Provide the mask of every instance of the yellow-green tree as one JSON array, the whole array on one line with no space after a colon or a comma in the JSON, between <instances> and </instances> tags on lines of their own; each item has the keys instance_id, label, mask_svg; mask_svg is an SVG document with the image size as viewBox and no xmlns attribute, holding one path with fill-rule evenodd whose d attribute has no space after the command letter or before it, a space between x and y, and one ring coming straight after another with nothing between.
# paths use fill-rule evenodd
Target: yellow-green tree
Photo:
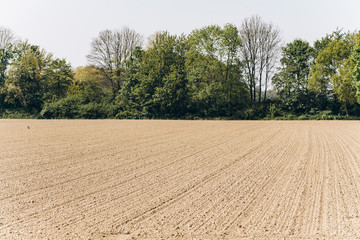
<instances>
[{"instance_id":1,"label":"yellow-green tree","mask_svg":"<svg viewBox=\"0 0 360 240\"><path fill-rule=\"evenodd\" d=\"M21 107L27 109L33 109L40 110L43 102L54 101L65 96L73 77L70 64L63 59L54 59L52 55L39 47L39 46L29 44L28 42L20 42L15 46L14 57L5 78L5 82L2 91L5 95L5 101L9 104L15 107Z\"/></svg>"},{"instance_id":2,"label":"yellow-green tree","mask_svg":"<svg viewBox=\"0 0 360 240\"><path fill-rule=\"evenodd\" d=\"M356 90L352 83L352 63L350 60L351 53L354 45L355 35L351 33L341 34L334 35L333 39L324 50L319 53L314 64L311 68L309 82L309 88L317 92L324 94L335 94L336 98L343 104L346 115L348 115L348 105L353 104L356 100L355 96Z\"/></svg>"},{"instance_id":3,"label":"yellow-green tree","mask_svg":"<svg viewBox=\"0 0 360 240\"><path fill-rule=\"evenodd\" d=\"M356 94L358 103L360 103L360 31L356 36L356 40L354 48L351 55L352 73L353 83L353 87L354 85L357 91L356 92Z\"/></svg>"},{"instance_id":4,"label":"yellow-green tree","mask_svg":"<svg viewBox=\"0 0 360 240\"><path fill-rule=\"evenodd\" d=\"M24 42L20 42L17 46L18 55L12 63L6 78L4 88L6 95L5 101L10 104L19 105L26 108L40 108L42 101L42 82L44 78L45 71L51 61L52 55L47 53L42 49L37 46Z\"/></svg>"}]
</instances>

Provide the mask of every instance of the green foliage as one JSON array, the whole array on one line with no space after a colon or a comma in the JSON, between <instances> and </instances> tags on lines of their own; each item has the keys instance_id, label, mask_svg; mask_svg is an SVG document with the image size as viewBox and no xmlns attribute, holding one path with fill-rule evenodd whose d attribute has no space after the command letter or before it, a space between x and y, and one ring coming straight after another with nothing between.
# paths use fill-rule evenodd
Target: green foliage
<instances>
[{"instance_id":1,"label":"green foliage","mask_svg":"<svg viewBox=\"0 0 360 240\"><path fill-rule=\"evenodd\" d=\"M105 101L101 102L87 102L83 100L81 95L71 95L54 102L50 102L45 104L40 114L40 118L53 119L71 119L75 118L86 119L93 119L114 118L118 110L117 107L113 104Z\"/></svg>"},{"instance_id":2,"label":"green foliage","mask_svg":"<svg viewBox=\"0 0 360 240\"><path fill-rule=\"evenodd\" d=\"M358 32L356 36L356 40L354 48L351 54L351 61L352 67L351 72L353 81L353 85L356 89L356 95L358 103L360 103L360 32Z\"/></svg>"},{"instance_id":3,"label":"green foliage","mask_svg":"<svg viewBox=\"0 0 360 240\"><path fill-rule=\"evenodd\" d=\"M272 97L259 101L250 95L250 85L244 79L245 66L241 52L242 42L237 28L231 24L223 26L212 25L195 30L188 35L175 36L165 32L156 33L151 39L146 49L139 47L132 48L116 67L112 67L108 72L103 67L91 65L77 68L74 72L65 59L57 59L38 46L23 42L0 49L0 118L79 118L90 119L113 118L123 119L127 118L138 119L151 118L182 119L261 119L284 120L310 120L355 119L360 115L360 97L360 34L347 34L337 31L315 42L313 48L308 42L297 39L282 48L281 64L272 80L274 88L267 92ZM260 85L256 89L252 86L258 96L262 96ZM267 81L274 73L265 71ZM109 63L114 63L112 58L108 58Z\"/></svg>"},{"instance_id":4,"label":"green foliage","mask_svg":"<svg viewBox=\"0 0 360 240\"><path fill-rule=\"evenodd\" d=\"M6 93L5 101L16 106L27 108L36 108L40 109L42 96L42 84L44 71L48 66L51 60L51 55L42 50L37 46L31 45L26 42L22 42L17 47L20 53L19 57L14 60L12 64L5 82L4 88Z\"/></svg>"},{"instance_id":5,"label":"green foliage","mask_svg":"<svg viewBox=\"0 0 360 240\"><path fill-rule=\"evenodd\" d=\"M71 67L71 65L66 62L65 59L56 59L51 61L47 68L45 69L42 83L44 87L43 88L44 93L43 94L43 101L46 102L50 101L54 102L56 100L65 97L69 87L73 80L73 73Z\"/></svg>"},{"instance_id":6,"label":"green foliage","mask_svg":"<svg viewBox=\"0 0 360 240\"><path fill-rule=\"evenodd\" d=\"M46 103L43 108L40 114L42 118L74 118L79 115L79 105L81 105L81 100L78 96L74 95L59 100L53 103Z\"/></svg>"},{"instance_id":7,"label":"green foliage","mask_svg":"<svg viewBox=\"0 0 360 240\"><path fill-rule=\"evenodd\" d=\"M55 59L52 58L52 54L47 53L38 46L32 45L27 42L19 42L13 49L11 65L5 76L5 80L1 91L5 97L4 100L7 105L13 108L23 108L28 110L35 109L39 112L44 102L54 101L57 99L64 97L73 78L71 67L65 60Z\"/></svg>"},{"instance_id":8,"label":"green foliage","mask_svg":"<svg viewBox=\"0 0 360 240\"><path fill-rule=\"evenodd\" d=\"M350 60L350 56L354 45L355 35L350 33L346 34L341 34L337 33L331 42L327 45L325 49L319 53L316 59L316 64L311 67L311 77L309 80L309 88L319 93L326 94L333 92L339 101L340 100L343 104L347 116L348 114L348 104L353 104L355 101L355 89L352 83L352 66L353 64Z\"/></svg>"},{"instance_id":9,"label":"green foliage","mask_svg":"<svg viewBox=\"0 0 360 240\"><path fill-rule=\"evenodd\" d=\"M271 103L269 107L270 116L271 120L272 118L273 120L276 113L276 105Z\"/></svg>"},{"instance_id":10,"label":"green foliage","mask_svg":"<svg viewBox=\"0 0 360 240\"><path fill-rule=\"evenodd\" d=\"M313 58L315 63L315 60L319 54L319 53L323 51L333 39L334 37L334 35L340 35L338 34L328 34L320 40L316 40L313 45Z\"/></svg>"},{"instance_id":11,"label":"green foliage","mask_svg":"<svg viewBox=\"0 0 360 240\"><path fill-rule=\"evenodd\" d=\"M156 34L150 45L150 48L144 52L139 49L135 49L133 55L128 62L129 71L125 76L124 87L121 92L120 102L128 112L133 111L138 115L145 117L153 117L158 118L172 116L181 116L186 112L188 93L186 86L186 81L184 69L185 55L185 38L172 35L166 32Z\"/></svg>"},{"instance_id":12,"label":"green foliage","mask_svg":"<svg viewBox=\"0 0 360 240\"><path fill-rule=\"evenodd\" d=\"M214 25L195 30L191 33L188 39L188 48L185 67L187 74L189 92L191 105L191 112L196 113L203 117L212 116L228 116L241 109L247 104L249 95L248 90L243 80L242 73L242 66L239 54L241 43L237 28L231 24L227 24L222 28L218 26Z\"/></svg>"},{"instance_id":13,"label":"green foliage","mask_svg":"<svg viewBox=\"0 0 360 240\"><path fill-rule=\"evenodd\" d=\"M301 114L309 111L310 102L312 99L312 93L309 91L307 86L311 63L314 50L308 42L298 39L297 39L282 48L281 66L278 70L278 73L274 75L273 82L275 89L277 89L280 97L283 102L283 107L285 111L294 113L295 114Z\"/></svg>"},{"instance_id":14,"label":"green foliage","mask_svg":"<svg viewBox=\"0 0 360 240\"><path fill-rule=\"evenodd\" d=\"M18 108L16 109L5 109L2 111L0 111L0 118L3 119L35 119L39 117L38 113L34 111L25 111L24 109Z\"/></svg>"},{"instance_id":15,"label":"green foliage","mask_svg":"<svg viewBox=\"0 0 360 240\"><path fill-rule=\"evenodd\" d=\"M280 117L276 117L275 120L359 120L360 118L360 117L353 116L351 117L338 114L338 115L333 114L332 111L328 110L324 110L326 111L317 111L310 114L305 114L298 116L292 114L288 114Z\"/></svg>"},{"instance_id":16,"label":"green foliage","mask_svg":"<svg viewBox=\"0 0 360 240\"><path fill-rule=\"evenodd\" d=\"M3 87L5 80L5 73L8 68L8 67L10 64L11 59L13 58L14 50L12 45L8 45L0 49L0 88Z\"/></svg>"},{"instance_id":17,"label":"green foliage","mask_svg":"<svg viewBox=\"0 0 360 240\"><path fill-rule=\"evenodd\" d=\"M298 39L297 39L292 42L287 44L286 47L282 48L281 68L279 70L278 74L276 74L273 80L274 85L276 89L280 90L280 95L285 95L288 97L294 92L304 91L307 87L307 81L309 74L310 70L310 66L313 53L313 49L308 42Z\"/></svg>"}]
</instances>

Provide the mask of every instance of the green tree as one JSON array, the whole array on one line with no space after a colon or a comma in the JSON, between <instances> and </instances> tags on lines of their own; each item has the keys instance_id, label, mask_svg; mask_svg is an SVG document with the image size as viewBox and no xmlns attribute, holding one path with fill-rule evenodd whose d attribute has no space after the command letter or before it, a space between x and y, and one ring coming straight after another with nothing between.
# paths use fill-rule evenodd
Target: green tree
<instances>
[{"instance_id":1,"label":"green tree","mask_svg":"<svg viewBox=\"0 0 360 240\"><path fill-rule=\"evenodd\" d=\"M309 88L321 94L326 94L328 95L333 93L338 100L342 102L346 115L349 115L348 109L348 105L355 103L355 89L352 83L351 73L352 63L349 59L355 42L355 35L351 33L343 34L335 32L338 34L333 34L333 40L328 44L324 50L319 53L314 64L311 68L311 76L309 79Z\"/></svg>"},{"instance_id":2,"label":"green tree","mask_svg":"<svg viewBox=\"0 0 360 240\"><path fill-rule=\"evenodd\" d=\"M19 42L15 47L12 61L9 70L6 75L3 91L5 94L5 100L10 106L24 108L29 110L33 109L39 111L45 101L54 101L65 96L73 77L71 66L65 60L57 59L53 59L52 54L49 54L38 46L29 44L28 42Z\"/></svg>"},{"instance_id":3,"label":"green tree","mask_svg":"<svg viewBox=\"0 0 360 240\"><path fill-rule=\"evenodd\" d=\"M360 102L360 32L358 32L356 36L356 40L354 48L351 54L351 56L352 70L353 86L355 86L357 91L356 92L357 100L359 104Z\"/></svg>"},{"instance_id":4,"label":"green tree","mask_svg":"<svg viewBox=\"0 0 360 240\"><path fill-rule=\"evenodd\" d=\"M4 85L5 79L5 73L10 63L10 61L13 57L13 50L11 45L7 45L6 47L2 48L0 48L0 88Z\"/></svg>"},{"instance_id":5,"label":"green tree","mask_svg":"<svg viewBox=\"0 0 360 240\"><path fill-rule=\"evenodd\" d=\"M42 93L43 85L42 85L44 73L51 61L52 55L47 53L39 48L38 46L32 45L26 42L21 42L16 46L19 54L13 61L7 77L5 81L5 85L4 87L6 94L5 100L7 103L26 108L33 108L40 109L42 101Z\"/></svg>"},{"instance_id":6,"label":"green tree","mask_svg":"<svg viewBox=\"0 0 360 240\"><path fill-rule=\"evenodd\" d=\"M61 98L65 97L69 87L72 82L74 77L72 72L71 65L67 63L65 59L56 59L51 61L45 69L42 82L43 84L43 101L51 101L53 102Z\"/></svg>"},{"instance_id":7,"label":"green tree","mask_svg":"<svg viewBox=\"0 0 360 240\"><path fill-rule=\"evenodd\" d=\"M122 117L131 118L142 118L142 107L140 103L141 99L138 98L141 96L139 87L140 83L139 71L142 63L142 59L144 52L141 47L136 47L132 53L129 59L126 63L127 70L124 77L124 82L123 87L120 92L121 93L118 98L123 111Z\"/></svg>"},{"instance_id":8,"label":"green tree","mask_svg":"<svg viewBox=\"0 0 360 240\"><path fill-rule=\"evenodd\" d=\"M282 49L281 67L279 68L279 72L276 76L273 81L274 85L280 92L282 94L289 96L294 92L299 91L303 91L307 89L307 81L309 76L311 60L312 60L313 49L307 41L297 39L290 43L289 43L284 47Z\"/></svg>"},{"instance_id":9,"label":"green tree","mask_svg":"<svg viewBox=\"0 0 360 240\"><path fill-rule=\"evenodd\" d=\"M248 97L248 93L242 75L242 67L239 54L241 42L237 28L234 25L228 24L222 28L216 25L209 26L193 31L188 38L188 48L186 58L186 69L193 113L199 114L203 116L228 116L236 109L241 109L245 104Z\"/></svg>"},{"instance_id":10,"label":"green tree","mask_svg":"<svg viewBox=\"0 0 360 240\"><path fill-rule=\"evenodd\" d=\"M16 39L15 35L12 30L4 27L0 26L0 106L1 108L4 104L4 91L3 89L5 81L5 73L9 66L11 61L14 56L14 49L13 45L16 43Z\"/></svg>"},{"instance_id":11,"label":"green tree","mask_svg":"<svg viewBox=\"0 0 360 240\"><path fill-rule=\"evenodd\" d=\"M307 86L311 63L312 63L313 49L308 42L300 39L297 39L282 48L282 57L280 61L281 65L277 72L274 76L272 80L275 88L278 92L285 105L286 109L297 114L306 111L309 106L307 106L307 102L309 95Z\"/></svg>"},{"instance_id":12,"label":"green tree","mask_svg":"<svg viewBox=\"0 0 360 240\"><path fill-rule=\"evenodd\" d=\"M13 50L11 45L7 45L6 47L0 48L0 110L5 107L4 101L5 95L5 91L4 87L5 81L5 74L7 69L10 64L10 62L13 57Z\"/></svg>"},{"instance_id":13,"label":"green tree","mask_svg":"<svg viewBox=\"0 0 360 240\"><path fill-rule=\"evenodd\" d=\"M74 78L70 85L68 89L68 95L82 95L81 99L86 99L86 101L94 101L99 102L104 93L112 95L108 89L107 80L103 75L101 71L96 67L92 65L82 66L76 68L74 72Z\"/></svg>"},{"instance_id":14,"label":"green tree","mask_svg":"<svg viewBox=\"0 0 360 240\"><path fill-rule=\"evenodd\" d=\"M143 52L139 49L136 50L129 62L129 71L126 78L120 99L125 108L129 109L128 104L135 106L138 115L142 117L180 117L186 112L187 104L187 93L186 80L184 68L185 56L185 40L184 36L179 36L171 35L167 32L164 32L156 34L149 45L149 49Z\"/></svg>"},{"instance_id":15,"label":"green tree","mask_svg":"<svg viewBox=\"0 0 360 240\"><path fill-rule=\"evenodd\" d=\"M333 39L337 34L333 34L328 34L324 37L319 40L316 40L313 45L313 64L315 64L315 61L319 53L323 51Z\"/></svg>"},{"instance_id":16,"label":"green tree","mask_svg":"<svg viewBox=\"0 0 360 240\"><path fill-rule=\"evenodd\" d=\"M80 66L75 69L74 74L74 81L78 82L97 81L100 83L98 84L105 84L105 80L100 70L96 67L92 65L89 65L85 66Z\"/></svg>"}]
</instances>

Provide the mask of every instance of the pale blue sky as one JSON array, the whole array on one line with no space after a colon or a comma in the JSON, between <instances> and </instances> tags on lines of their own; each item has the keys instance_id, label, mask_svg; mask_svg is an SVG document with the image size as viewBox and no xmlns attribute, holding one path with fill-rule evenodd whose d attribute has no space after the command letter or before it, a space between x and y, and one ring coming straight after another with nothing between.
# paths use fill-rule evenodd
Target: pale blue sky
<instances>
[{"instance_id":1,"label":"pale blue sky","mask_svg":"<svg viewBox=\"0 0 360 240\"><path fill-rule=\"evenodd\" d=\"M312 42L330 33L338 27L348 31L354 31L360 29L360 0L354 0L230 0L116 0L7 0L0 0L0 26L11 28L21 39L28 39L31 43L39 45L46 50L53 53L56 57L65 58L72 63L73 67L86 64L86 56L90 50L89 44L92 38L97 36L100 31L106 29L114 29L127 26L146 36L160 30L167 30L173 34L189 33L194 29L213 24L233 23L239 27L243 19L257 14L264 20L277 25L281 30L284 42L289 42L296 38L301 38Z\"/></svg>"}]
</instances>

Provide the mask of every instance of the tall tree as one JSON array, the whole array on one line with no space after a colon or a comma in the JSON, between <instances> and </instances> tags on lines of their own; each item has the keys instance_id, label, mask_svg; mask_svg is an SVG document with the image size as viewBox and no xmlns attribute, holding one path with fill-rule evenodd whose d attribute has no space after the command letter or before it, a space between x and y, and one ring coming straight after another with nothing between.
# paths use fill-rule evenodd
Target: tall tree
<instances>
[{"instance_id":1,"label":"tall tree","mask_svg":"<svg viewBox=\"0 0 360 240\"><path fill-rule=\"evenodd\" d=\"M113 92L117 94L117 93L121 88L122 83L122 79L124 72L124 64L126 60L130 57L132 52L136 46L141 46L143 42L143 37L128 27L125 27L120 30L110 31L112 30L105 30L100 32L98 37L94 38L91 43L91 51L89 55L87 55L88 62L99 68L104 76L108 80Z\"/></svg>"},{"instance_id":2,"label":"tall tree","mask_svg":"<svg viewBox=\"0 0 360 240\"><path fill-rule=\"evenodd\" d=\"M193 31L188 38L188 49L186 59L186 69L193 110L194 111L204 116L213 115L229 115L233 108L239 108L243 105L243 100L248 97L246 89L243 82L241 60L240 62L239 54L241 43L237 29L234 25L228 24L222 28L216 25L209 26L199 29Z\"/></svg>"},{"instance_id":3,"label":"tall tree","mask_svg":"<svg viewBox=\"0 0 360 240\"><path fill-rule=\"evenodd\" d=\"M297 39L292 42L287 44L282 50L281 66L278 73L273 81L276 88L282 92L280 93L289 96L292 92L299 91L303 91L307 89L307 84L310 71L310 66L312 61L313 49L307 41Z\"/></svg>"},{"instance_id":4,"label":"tall tree","mask_svg":"<svg viewBox=\"0 0 360 240\"><path fill-rule=\"evenodd\" d=\"M315 40L315 41L313 45L313 64L315 64L315 61L320 52L322 52L328 45L333 39L334 38L334 34L327 34L327 35L319 40Z\"/></svg>"},{"instance_id":5,"label":"tall tree","mask_svg":"<svg viewBox=\"0 0 360 240\"><path fill-rule=\"evenodd\" d=\"M45 69L43 76L42 85L43 91L43 101L47 102L48 100L53 102L61 98L65 97L69 87L71 84L74 78L71 66L65 59L52 59L49 64Z\"/></svg>"},{"instance_id":6,"label":"tall tree","mask_svg":"<svg viewBox=\"0 0 360 240\"><path fill-rule=\"evenodd\" d=\"M266 100L266 96L268 87L270 85L270 81L278 59L280 50L280 42L281 42L279 29L274 26L275 25L263 23L260 29L260 37L259 42L260 46L259 53L258 73L259 89L259 95L258 99L260 103L262 99L262 94L263 86L264 84L264 100Z\"/></svg>"},{"instance_id":7,"label":"tall tree","mask_svg":"<svg viewBox=\"0 0 360 240\"><path fill-rule=\"evenodd\" d=\"M280 60L281 66L273 78L273 83L276 90L277 90L287 109L296 113L303 112L308 108L308 91L307 86L310 69L313 59L313 49L308 42L300 39L295 39L293 42L289 43L284 47L282 49L282 57Z\"/></svg>"},{"instance_id":8,"label":"tall tree","mask_svg":"<svg viewBox=\"0 0 360 240\"><path fill-rule=\"evenodd\" d=\"M40 110L43 102L54 101L60 98L64 97L72 80L72 73L71 66L64 59L53 59L53 56L38 46L29 44L28 42L20 42L15 46L16 50L16 54L13 59L4 84L3 91L6 95L5 100L7 103L16 107L20 107L28 109Z\"/></svg>"},{"instance_id":9,"label":"tall tree","mask_svg":"<svg viewBox=\"0 0 360 240\"><path fill-rule=\"evenodd\" d=\"M132 109L138 112L136 117L179 117L184 115L187 107L187 88L184 68L185 56L185 37L172 35L167 32L163 32L155 35L153 39L149 45L149 49L144 52L137 48L130 60L129 67L130 72L126 75L126 81L122 90L121 100L125 105L129 104L136 108ZM126 105L125 108L130 110Z\"/></svg>"},{"instance_id":10,"label":"tall tree","mask_svg":"<svg viewBox=\"0 0 360 240\"><path fill-rule=\"evenodd\" d=\"M351 54L352 68L352 74L353 82L353 86L355 86L357 91L356 92L357 100L359 104L360 102L360 32L358 32L356 36L356 40L354 48Z\"/></svg>"},{"instance_id":11,"label":"tall tree","mask_svg":"<svg viewBox=\"0 0 360 240\"><path fill-rule=\"evenodd\" d=\"M348 105L354 103L355 99L355 89L352 83L351 73L350 72L352 68L352 63L349 59L355 42L355 35L351 33L345 34L334 34L333 40L327 45L325 49L318 54L315 63L311 68L311 76L309 79L309 87L317 92L325 94L334 93L335 95L343 104L346 115L348 115Z\"/></svg>"},{"instance_id":12,"label":"tall tree","mask_svg":"<svg viewBox=\"0 0 360 240\"><path fill-rule=\"evenodd\" d=\"M16 46L19 54L17 58L13 61L4 85L6 96L5 101L12 104L21 106L25 108L40 108L42 101L42 83L44 72L51 60L52 55L39 48L38 46L32 45L26 42L21 42Z\"/></svg>"},{"instance_id":13,"label":"tall tree","mask_svg":"<svg viewBox=\"0 0 360 240\"><path fill-rule=\"evenodd\" d=\"M16 38L15 35L12 30L9 29L4 27L0 26L0 89L3 85L5 80L5 72L8 67L13 56L13 52L14 50L13 46L16 42Z\"/></svg>"},{"instance_id":14,"label":"tall tree","mask_svg":"<svg viewBox=\"0 0 360 240\"><path fill-rule=\"evenodd\" d=\"M262 87L264 82L266 91L271 77L270 75L275 66L275 62L277 61L278 57L280 42L281 42L279 29L272 24L263 22L260 17L255 16L244 20L240 28L240 36L243 42L241 50L241 54L246 66L245 70L246 76L250 90L251 99L255 102L257 98L261 102ZM258 97L256 93L256 92L258 92ZM263 78L265 75L265 80Z\"/></svg>"}]
</instances>

